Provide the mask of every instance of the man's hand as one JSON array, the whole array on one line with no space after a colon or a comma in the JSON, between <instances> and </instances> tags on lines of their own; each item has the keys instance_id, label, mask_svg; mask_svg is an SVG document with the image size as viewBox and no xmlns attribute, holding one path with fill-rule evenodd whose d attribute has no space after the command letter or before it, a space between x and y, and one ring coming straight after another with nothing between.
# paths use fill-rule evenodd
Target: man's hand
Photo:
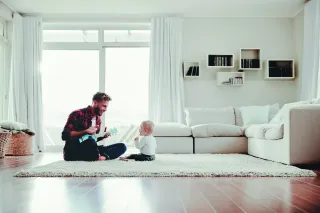
<instances>
[{"instance_id":1,"label":"man's hand","mask_svg":"<svg viewBox=\"0 0 320 213\"><path fill-rule=\"evenodd\" d=\"M109 133L107 133L102 137L107 138L111 136L111 134Z\"/></svg>"},{"instance_id":2,"label":"man's hand","mask_svg":"<svg viewBox=\"0 0 320 213\"><path fill-rule=\"evenodd\" d=\"M86 133L91 134L95 134L97 130L98 129L94 126L91 127L86 130Z\"/></svg>"}]
</instances>

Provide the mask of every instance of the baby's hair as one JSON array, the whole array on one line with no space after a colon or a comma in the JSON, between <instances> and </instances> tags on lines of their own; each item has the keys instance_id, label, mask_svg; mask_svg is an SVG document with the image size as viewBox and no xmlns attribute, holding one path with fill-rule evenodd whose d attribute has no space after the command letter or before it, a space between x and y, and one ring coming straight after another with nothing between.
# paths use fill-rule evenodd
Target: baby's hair
<instances>
[{"instance_id":1,"label":"baby's hair","mask_svg":"<svg viewBox=\"0 0 320 213\"><path fill-rule=\"evenodd\" d=\"M149 128L148 129L152 132L153 132L154 124L151 120L147 120L142 122L143 127Z\"/></svg>"}]
</instances>

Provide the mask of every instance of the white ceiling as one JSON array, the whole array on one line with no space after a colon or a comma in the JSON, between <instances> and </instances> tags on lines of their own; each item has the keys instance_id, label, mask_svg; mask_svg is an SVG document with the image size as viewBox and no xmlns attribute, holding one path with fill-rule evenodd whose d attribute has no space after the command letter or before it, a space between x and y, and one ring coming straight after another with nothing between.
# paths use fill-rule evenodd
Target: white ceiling
<instances>
[{"instance_id":1,"label":"white ceiling","mask_svg":"<svg viewBox=\"0 0 320 213\"><path fill-rule=\"evenodd\" d=\"M146 16L170 14L176 14L188 17L294 17L303 8L304 0L3 0L3 2L17 11L23 13L32 13L41 14L45 16L56 15L71 16L83 14L87 16L90 15L127 15Z\"/></svg>"}]
</instances>

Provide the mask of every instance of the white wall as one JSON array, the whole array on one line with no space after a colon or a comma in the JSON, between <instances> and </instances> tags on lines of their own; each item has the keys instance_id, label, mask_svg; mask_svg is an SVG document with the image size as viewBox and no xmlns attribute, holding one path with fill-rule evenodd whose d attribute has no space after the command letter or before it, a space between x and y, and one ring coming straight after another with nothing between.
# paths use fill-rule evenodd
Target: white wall
<instances>
[{"instance_id":1,"label":"white wall","mask_svg":"<svg viewBox=\"0 0 320 213\"><path fill-rule=\"evenodd\" d=\"M260 48L264 68L266 59L280 59L295 58L295 53L293 31L293 20L284 18L274 19L270 18L266 19L258 18L254 19L236 18L190 18L184 20L183 51L183 60L194 61L201 61L200 70L202 76L198 79L184 79L185 91L185 102L187 107L215 107L234 106L251 105L255 104L260 105L278 103L282 105L287 102L295 101L297 97L297 81L272 81L264 80L264 69L259 71L245 71L245 85L241 87L220 87L216 85L215 77L216 71L224 71L217 69L209 69L205 68L206 53L216 54L225 53L235 55L235 63L236 67L232 71L237 71L240 48Z\"/></svg>"},{"instance_id":2,"label":"white wall","mask_svg":"<svg viewBox=\"0 0 320 213\"><path fill-rule=\"evenodd\" d=\"M296 81L297 81L297 99L300 100L301 83L301 79L300 76L302 64L303 49L303 45L304 21L304 14L302 10L298 15L294 17L293 22L293 30L295 51L296 69L298 69L298 73Z\"/></svg>"},{"instance_id":3,"label":"white wall","mask_svg":"<svg viewBox=\"0 0 320 213\"><path fill-rule=\"evenodd\" d=\"M12 20L12 13L10 9L5 5L1 2L0 3L0 17L1 17L6 20L9 21L7 20Z\"/></svg>"}]
</instances>

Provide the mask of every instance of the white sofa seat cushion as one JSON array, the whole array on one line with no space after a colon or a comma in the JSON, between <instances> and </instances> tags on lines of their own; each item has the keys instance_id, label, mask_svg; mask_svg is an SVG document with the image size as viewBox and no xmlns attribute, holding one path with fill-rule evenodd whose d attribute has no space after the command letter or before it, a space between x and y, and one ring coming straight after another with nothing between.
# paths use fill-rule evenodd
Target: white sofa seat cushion
<instances>
[{"instance_id":1,"label":"white sofa seat cushion","mask_svg":"<svg viewBox=\"0 0 320 213\"><path fill-rule=\"evenodd\" d=\"M232 107L227 107L225 108L187 108L185 109L187 125L191 127L192 126L204 124L216 123L234 125L235 123L235 119L234 108Z\"/></svg>"},{"instance_id":2,"label":"white sofa seat cushion","mask_svg":"<svg viewBox=\"0 0 320 213\"><path fill-rule=\"evenodd\" d=\"M192 135L191 128L183 124L177 123L173 123L169 122L171 123L156 123L154 126L153 136L164 136L162 137L169 136L174 136L181 137L190 136Z\"/></svg>"},{"instance_id":3,"label":"white sofa seat cushion","mask_svg":"<svg viewBox=\"0 0 320 213\"><path fill-rule=\"evenodd\" d=\"M224 124L214 123L210 123L212 124L207 124L197 125L192 127L192 135L195 137L238 137L243 136L243 132L241 128L241 127L233 125Z\"/></svg>"},{"instance_id":4,"label":"white sofa seat cushion","mask_svg":"<svg viewBox=\"0 0 320 213\"><path fill-rule=\"evenodd\" d=\"M283 137L283 125L281 124L258 124L256 125L252 125L246 128L245 131L245 136L249 138L255 138L271 140L275 140L282 139Z\"/></svg>"},{"instance_id":5,"label":"white sofa seat cushion","mask_svg":"<svg viewBox=\"0 0 320 213\"><path fill-rule=\"evenodd\" d=\"M265 135L265 139L270 140L275 140L282 139L284 134L284 125L282 124L278 125L276 125L276 126L272 128L267 130Z\"/></svg>"}]
</instances>

